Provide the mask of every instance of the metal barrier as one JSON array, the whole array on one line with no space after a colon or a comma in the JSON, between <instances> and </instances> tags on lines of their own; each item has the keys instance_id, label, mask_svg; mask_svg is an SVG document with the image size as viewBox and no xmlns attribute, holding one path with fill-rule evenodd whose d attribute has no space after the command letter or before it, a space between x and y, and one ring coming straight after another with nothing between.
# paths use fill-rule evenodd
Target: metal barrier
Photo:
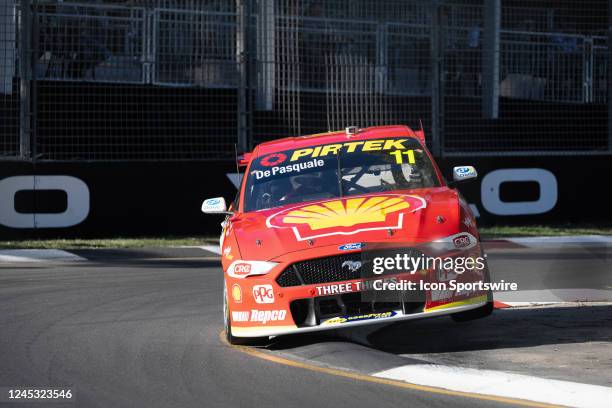
<instances>
[{"instance_id":1,"label":"metal barrier","mask_svg":"<svg viewBox=\"0 0 612 408\"><path fill-rule=\"evenodd\" d=\"M15 158L20 156L20 128L19 124L20 106L18 75L17 57L18 53L17 42L17 20L18 16L16 5L11 1L0 0L0 158Z\"/></svg>"},{"instance_id":2,"label":"metal barrier","mask_svg":"<svg viewBox=\"0 0 612 408\"><path fill-rule=\"evenodd\" d=\"M536 151L555 150L560 139L544 126L537 138L513 141L492 137L481 113L483 70L483 2L451 0L435 4L418 0L309 0L205 1L156 0L138 3L137 7L113 3L0 0L0 157L18 157L42 160L185 160L229 157L237 134L249 134L252 141L354 125L370 125L424 119L426 130L439 136L438 146L454 153L478 150L511 151L519 147ZM595 29L583 35L574 27L559 33L552 31L563 20L555 7L503 7L500 37L500 92L507 111L520 118L528 115L527 103L541 103L541 121L553 123L575 111L573 107L607 103L608 37L594 35ZM561 140L569 150L603 150L603 126L599 120L596 135L573 144L569 133Z\"/></svg>"},{"instance_id":3,"label":"metal barrier","mask_svg":"<svg viewBox=\"0 0 612 408\"><path fill-rule=\"evenodd\" d=\"M591 102L603 104L608 102L608 89L607 85L608 79L608 60L609 54L608 41L608 37L598 36L594 36L592 39L592 62L591 66L592 72L592 98Z\"/></svg>"},{"instance_id":4,"label":"metal barrier","mask_svg":"<svg viewBox=\"0 0 612 408\"><path fill-rule=\"evenodd\" d=\"M187 86L220 88L237 86L236 58L236 14L179 9L157 8L150 12L142 8L70 3L62 3L54 6L40 5L37 13L39 32L38 61L36 69L37 79L49 80L130 83L148 83L170 86Z\"/></svg>"},{"instance_id":5,"label":"metal barrier","mask_svg":"<svg viewBox=\"0 0 612 408\"><path fill-rule=\"evenodd\" d=\"M545 101L579 103L590 103L593 99L593 40L589 37L559 33L549 33L502 31L501 36L501 95L505 97Z\"/></svg>"},{"instance_id":6,"label":"metal barrier","mask_svg":"<svg viewBox=\"0 0 612 408\"><path fill-rule=\"evenodd\" d=\"M221 88L238 86L236 50L237 15L233 13L207 12L188 10L166 9L157 9L153 11L154 49L152 53L154 57L153 83L172 86L191 86Z\"/></svg>"},{"instance_id":7,"label":"metal barrier","mask_svg":"<svg viewBox=\"0 0 612 408\"><path fill-rule=\"evenodd\" d=\"M38 43L36 72L36 78L46 80L145 83L143 65L145 58L145 12L143 8L106 5L67 3L59 3L54 5L42 4L37 6Z\"/></svg>"}]
</instances>

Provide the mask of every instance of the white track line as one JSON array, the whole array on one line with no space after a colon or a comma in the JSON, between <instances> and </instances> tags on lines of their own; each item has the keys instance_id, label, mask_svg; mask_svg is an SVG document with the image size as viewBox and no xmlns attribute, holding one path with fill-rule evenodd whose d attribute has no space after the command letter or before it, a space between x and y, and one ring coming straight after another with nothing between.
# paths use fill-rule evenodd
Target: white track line
<instances>
[{"instance_id":1,"label":"white track line","mask_svg":"<svg viewBox=\"0 0 612 408\"><path fill-rule=\"evenodd\" d=\"M66 251L53 249L19 249L17 250L0 250L0 262L9 263L34 262L45 262L52 261L56 262L73 261L85 261L86 259Z\"/></svg>"},{"instance_id":2,"label":"white track line","mask_svg":"<svg viewBox=\"0 0 612 408\"><path fill-rule=\"evenodd\" d=\"M530 290L522 290L514 292L496 292L494 295L495 300L513 306L523 306L531 304L546 304L576 302L608 302L612 301L612 290L581 288L571 289Z\"/></svg>"},{"instance_id":3,"label":"white track line","mask_svg":"<svg viewBox=\"0 0 612 408\"><path fill-rule=\"evenodd\" d=\"M220 255L221 254L221 250L219 246L217 245L209 245L199 246L189 245L185 245L183 246L174 246L174 248L195 248L200 249Z\"/></svg>"},{"instance_id":4,"label":"white track line","mask_svg":"<svg viewBox=\"0 0 612 408\"><path fill-rule=\"evenodd\" d=\"M532 237L527 237L505 238L504 240L510 241L514 243L531 247L564 244L575 244L579 245L586 244L598 244L602 245L607 244L612 244L612 236L596 235L578 235L576 236L554 236Z\"/></svg>"},{"instance_id":5,"label":"white track line","mask_svg":"<svg viewBox=\"0 0 612 408\"><path fill-rule=\"evenodd\" d=\"M376 377L398 380L421 385L437 387L457 391L521 399L532 401L566 406L592 408L608 406L612 400L612 388L566 381L547 379L518 374L489 370L484 370L428 364L418 364L399 367L372 374Z\"/></svg>"},{"instance_id":6,"label":"white track line","mask_svg":"<svg viewBox=\"0 0 612 408\"><path fill-rule=\"evenodd\" d=\"M216 254L221 255L221 250L219 246L217 245L207 245L203 246L200 246L199 248Z\"/></svg>"}]
</instances>

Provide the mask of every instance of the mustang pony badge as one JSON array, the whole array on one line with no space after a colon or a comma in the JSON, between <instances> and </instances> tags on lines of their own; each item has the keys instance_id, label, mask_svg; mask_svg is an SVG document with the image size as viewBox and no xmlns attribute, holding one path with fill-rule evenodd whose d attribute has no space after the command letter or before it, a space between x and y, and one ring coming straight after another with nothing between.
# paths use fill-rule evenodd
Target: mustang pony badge
<instances>
[{"instance_id":1,"label":"mustang pony badge","mask_svg":"<svg viewBox=\"0 0 612 408\"><path fill-rule=\"evenodd\" d=\"M427 206L424 199L418 196L389 194L382 196L375 196L340 198L313 204L309 204L293 207L271 215L266 221L267 227L278 228L291 228L298 241L320 237L335 235L349 235L365 231L388 229L402 229L404 214L408 212L414 212Z\"/></svg>"}]
</instances>

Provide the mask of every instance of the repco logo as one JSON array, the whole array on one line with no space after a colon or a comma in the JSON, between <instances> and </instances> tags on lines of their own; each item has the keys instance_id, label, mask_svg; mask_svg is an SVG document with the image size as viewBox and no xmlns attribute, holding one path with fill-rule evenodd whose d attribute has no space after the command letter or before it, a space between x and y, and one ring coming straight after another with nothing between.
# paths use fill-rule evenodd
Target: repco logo
<instances>
[{"instance_id":1,"label":"repco logo","mask_svg":"<svg viewBox=\"0 0 612 408\"><path fill-rule=\"evenodd\" d=\"M274 303L275 298L274 296L273 287L268 284L263 285L255 285L253 288L252 293L256 303L263 304L267 304Z\"/></svg>"}]
</instances>

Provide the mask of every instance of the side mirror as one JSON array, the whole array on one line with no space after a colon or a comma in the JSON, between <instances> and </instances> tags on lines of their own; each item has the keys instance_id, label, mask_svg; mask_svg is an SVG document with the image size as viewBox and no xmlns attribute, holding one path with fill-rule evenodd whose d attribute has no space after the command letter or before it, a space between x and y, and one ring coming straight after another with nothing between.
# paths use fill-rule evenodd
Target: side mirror
<instances>
[{"instance_id":1,"label":"side mirror","mask_svg":"<svg viewBox=\"0 0 612 408\"><path fill-rule=\"evenodd\" d=\"M476 169L472 166L458 166L453 168L453 181L448 184L451 186L456 185L456 184L467 181L476 179L478 176Z\"/></svg>"},{"instance_id":2,"label":"side mirror","mask_svg":"<svg viewBox=\"0 0 612 408\"><path fill-rule=\"evenodd\" d=\"M217 197L215 198L205 199L201 207L201 212L208 214L232 214L232 212L227 211L227 206L224 197Z\"/></svg>"}]
</instances>

